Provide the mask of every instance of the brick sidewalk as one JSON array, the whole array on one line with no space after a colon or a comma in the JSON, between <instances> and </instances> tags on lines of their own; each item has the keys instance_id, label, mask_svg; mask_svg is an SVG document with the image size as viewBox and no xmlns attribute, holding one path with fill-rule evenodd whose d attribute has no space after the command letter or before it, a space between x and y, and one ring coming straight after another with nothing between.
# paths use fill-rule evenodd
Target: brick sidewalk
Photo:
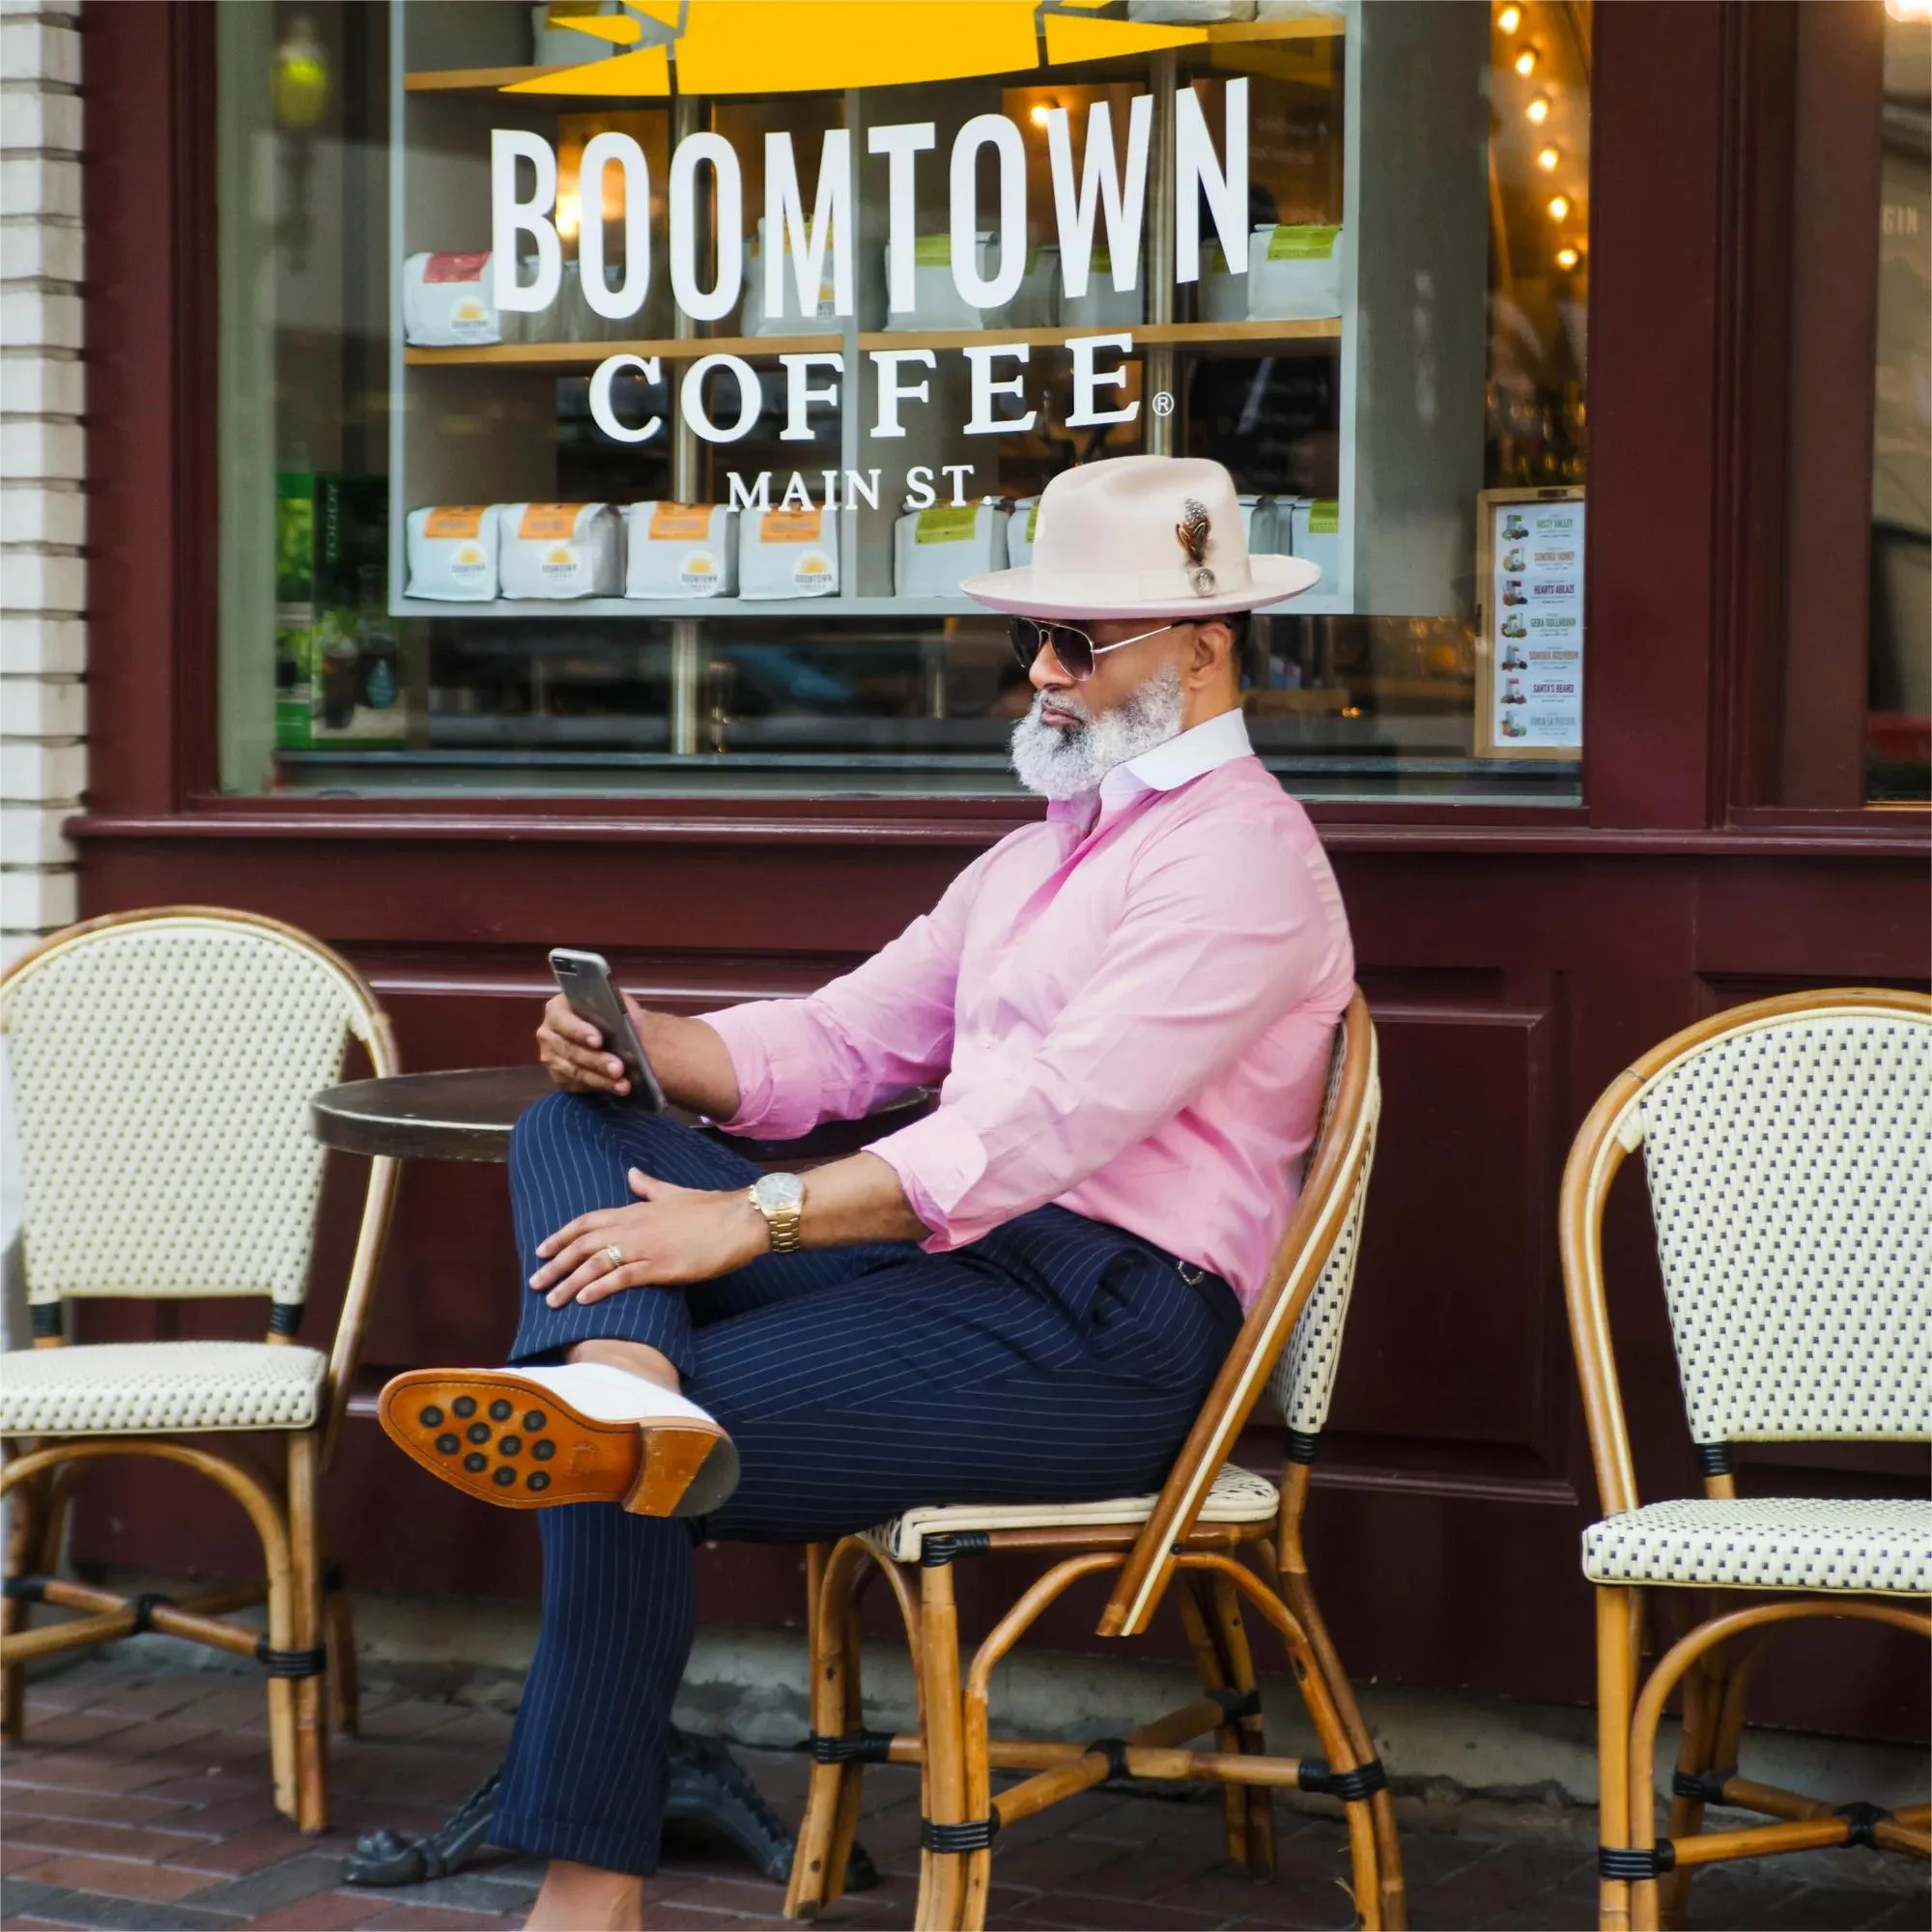
<instances>
[{"instance_id":1,"label":"brick sidewalk","mask_svg":"<svg viewBox=\"0 0 1932 1932\"><path fill-rule=\"evenodd\" d=\"M270 1801L261 1685L213 1671L156 1674L94 1661L36 1686L25 1745L6 1751L0 1844L0 1908L6 1927L76 1926L173 1932L245 1925L323 1932L355 1926L414 1932L520 1926L541 1872L533 1861L500 1854L451 1880L388 1893L337 1887L341 1859L357 1833L377 1826L431 1828L500 1757L509 1719L447 1705L370 1698L361 1737L336 1741L332 1774L334 1830L307 1839L277 1816ZM1198 1928L1345 1926L1350 1922L1344 1835L1336 1823L1282 1810L1280 1879L1259 1886L1224 1858L1219 1805L1097 1792L1021 1823L1000 1840L990 1923L997 1927ZM1404 1847L1416 1927L1587 1927L1594 1919L1593 1856L1576 1840L1410 1831ZM1925 1927L1926 1893L1815 1881L1762 1864L1701 1876L1692 1895L1691 1924L1759 1928ZM781 1927L781 1893L729 1854L684 1842L671 1845L650 1894L650 1922L668 1928ZM898 1767L869 1772L862 1838L883 1872L879 1889L845 1898L820 1922L880 1931L910 1925L916 1884L918 1812L914 1774ZM797 1755L744 1750L739 1755L783 1817L798 1817L807 1769Z\"/></svg>"}]
</instances>

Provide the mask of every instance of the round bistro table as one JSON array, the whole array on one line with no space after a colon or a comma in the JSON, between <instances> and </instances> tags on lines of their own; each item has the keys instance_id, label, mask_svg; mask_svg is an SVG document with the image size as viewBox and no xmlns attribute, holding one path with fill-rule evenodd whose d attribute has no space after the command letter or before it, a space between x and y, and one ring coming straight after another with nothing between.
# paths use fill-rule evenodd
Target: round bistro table
<instances>
[{"instance_id":1,"label":"round bistro table","mask_svg":"<svg viewBox=\"0 0 1932 1932\"><path fill-rule=\"evenodd\" d=\"M505 1163L515 1122L524 1110L554 1089L542 1066L526 1065L417 1073L347 1083L315 1094L309 1105L314 1138L331 1149L355 1154L463 1162ZM795 1839L722 1744L671 1730L667 1825L696 1825L731 1841L775 1884L786 1882ZM445 1878L470 1861L486 1843L500 1769L464 1799L441 1828L427 1834L382 1830L362 1835L345 1862L344 1878L350 1884L393 1887ZM859 1121L827 1122L796 1140L776 1142L729 1134L679 1109L673 1115L761 1166L801 1171L848 1154L929 1109L932 1096L922 1089ZM855 1845L847 1889L862 1889L877 1882L869 1859Z\"/></svg>"}]
</instances>

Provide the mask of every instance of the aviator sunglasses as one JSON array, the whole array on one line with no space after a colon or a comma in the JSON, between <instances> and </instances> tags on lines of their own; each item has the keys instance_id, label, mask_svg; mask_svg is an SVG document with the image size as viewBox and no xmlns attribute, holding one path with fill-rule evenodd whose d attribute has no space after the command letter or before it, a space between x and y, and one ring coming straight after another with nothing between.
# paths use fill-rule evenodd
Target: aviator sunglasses
<instances>
[{"instance_id":1,"label":"aviator sunglasses","mask_svg":"<svg viewBox=\"0 0 1932 1932\"><path fill-rule=\"evenodd\" d=\"M1093 677L1096 657L1162 634L1188 620L1170 620L1152 629L1110 644L1098 645L1087 633L1071 625L1016 616L1009 620L1009 636L1014 652L1023 670L1030 672L1042 646L1050 646L1063 668L1076 684Z\"/></svg>"}]
</instances>

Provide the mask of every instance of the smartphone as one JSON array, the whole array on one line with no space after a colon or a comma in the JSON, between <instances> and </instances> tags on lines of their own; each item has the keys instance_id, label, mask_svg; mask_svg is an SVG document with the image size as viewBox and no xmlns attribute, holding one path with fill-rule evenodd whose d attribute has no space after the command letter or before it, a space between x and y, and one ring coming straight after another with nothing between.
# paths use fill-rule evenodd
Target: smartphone
<instances>
[{"instance_id":1,"label":"smartphone","mask_svg":"<svg viewBox=\"0 0 1932 1932\"><path fill-rule=\"evenodd\" d=\"M615 1055L623 1065L632 1090L627 1098L648 1112L666 1112L668 1103L627 1011L611 980L608 962L596 952L558 948L551 951L549 959L559 987L575 1014L599 1029L605 1049Z\"/></svg>"}]
</instances>

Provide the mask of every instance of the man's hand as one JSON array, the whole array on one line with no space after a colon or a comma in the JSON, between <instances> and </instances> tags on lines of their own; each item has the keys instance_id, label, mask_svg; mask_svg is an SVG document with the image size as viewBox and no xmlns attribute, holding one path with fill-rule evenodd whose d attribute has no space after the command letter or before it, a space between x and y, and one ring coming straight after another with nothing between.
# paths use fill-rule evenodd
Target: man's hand
<instances>
[{"instance_id":1,"label":"man's hand","mask_svg":"<svg viewBox=\"0 0 1932 1932\"><path fill-rule=\"evenodd\" d=\"M629 1186L640 1198L638 1206L591 1212L568 1224L537 1246L545 1264L530 1279L531 1290L544 1293L551 1307L561 1307L574 1300L588 1304L632 1287L673 1286L711 1279L741 1267L769 1251L769 1226L743 1190L708 1191L688 1189L648 1178L635 1168L629 1172Z\"/></svg>"},{"instance_id":2,"label":"man's hand","mask_svg":"<svg viewBox=\"0 0 1932 1932\"><path fill-rule=\"evenodd\" d=\"M556 1086L570 1092L628 1094L632 1088L619 1058L606 1050L599 1029L574 1012L561 992L548 1001L536 1037L540 1060ZM644 1012L626 993L623 1002L640 1040L645 1037Z\"/></svg>"}]
</instances>

